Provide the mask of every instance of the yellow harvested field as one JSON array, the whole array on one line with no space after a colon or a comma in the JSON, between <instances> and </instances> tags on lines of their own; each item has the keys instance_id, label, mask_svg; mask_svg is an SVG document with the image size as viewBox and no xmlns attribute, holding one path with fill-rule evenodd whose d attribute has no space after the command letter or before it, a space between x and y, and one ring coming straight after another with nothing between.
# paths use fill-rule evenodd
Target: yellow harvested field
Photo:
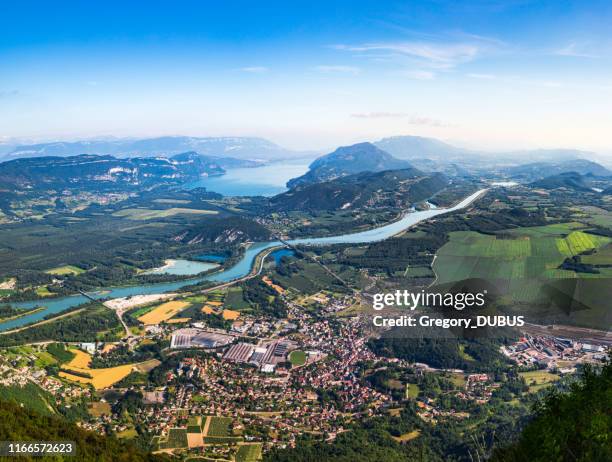
<instances>
[{"instance_id":1,"label":"yellow harvested field","mask_svg":"<svg viewBox=\"0 0 612 462\"><path fill-rule=\"evenodd\" d=\"M59 373L60 377L76 382L93 385L96 390L110 387L124 378L131 373L135 365L129 364L110 368L92 369L89 367L91 360L91 356L83 351L75 349L70 350L75 354L74 358L62 367L68 372L62 371ZM75 374L69 372L71 371Z\"/></svg>"},{"instance_id":2,"label":"yellow harvested field","mask_svg":"<svg viewBox=\"0 0 612 462\"><path fill-rule=\"evenodd\" d=\"M191 320L191 318L187 317L183 317L185 318L173 318L168 320L167 323L171 324L182 323L187 322Z\"/></svg>"},{"instance_id":3,"label":"yellow harvested field","mask_svg":"<svg viewBox=\"0 0 612 462\"><path fill-rule=\"evenodd\" d=\"M236 320L240 316L240 312L232 310L224 309L222 313L223 319L228 320Z\"/></svg>"},{"instance_id":4,"label":"yellow harvested field","mask_svg":"<svg viewBox=\"0 0 612 462\"><path fill-rule=\"evenodd\" d=\"M201 310L203 314L211 314L215 312L215 311L212 307L208 305L204 305Z\"/></svg>"},{"instance_id":5,"label":"yellow harvested field","mask_svg":"<svg viewBox=\"0 0 612 462\"><path fill-rule=\"evenodd\" d=\"M208 301L207 304L213 306L218 307L224 304L222 303L224 302L216 301Z\"/></svg>"},{"instance_id":6,"label":"yellow harvested field","mask_svg":"<svg viewBox=\"0 0 612 462\"><path fill-rule=\"evenodd\" d=\"M66 365L72 368L84 369L89 367L91 360L91 356L87 353L83 352L82 350L76 349L71 349L71 352L75 355L69 363Z\"/></svg>"},{"instance_id":7,"label":"yellow harvested field","mask_svg":"<svg viewBox=\"0 0 612 462\"><path fill-rule=\"evenodd\" d=\"M138 318L139 321L146 325L156 325L168 320L188 306L189 306L189 303L184 301L170 301L160 305Z\"/></svg>"}]
</instances>

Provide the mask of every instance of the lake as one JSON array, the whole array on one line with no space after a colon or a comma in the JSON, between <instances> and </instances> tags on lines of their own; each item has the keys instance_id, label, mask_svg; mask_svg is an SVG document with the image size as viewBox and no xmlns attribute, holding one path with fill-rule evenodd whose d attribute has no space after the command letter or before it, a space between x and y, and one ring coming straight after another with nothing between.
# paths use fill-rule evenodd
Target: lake
<instances>
[{"instance_id":1,"label":"lake","mask_svg":"<svg viewBox=\"0 0 612 462\"><path fill-rule=\"evenodd\" d=\"M150 294L176 291L182 287L198 282L207 281L222 283L231 281L248 275L257 256L262 252L271 248L284 246L280 241L254 243L248 247L240 260L232 267L202 277L168 283L148 284L125 287L106 288L98 292L89 294L96 299L125 297L141 294ZM351 243L358 244L374 242L386 239L397 234L426 219L465 208L480 196L487 189L483 189L470 195L451 208L438 208L408 213L398 220L383 226L360 232L326 237L294 239L287 241L292 245L325 245ZM11 329L41 320L47 315L58 313L72 307L90 301L82 294L48 300L36 300L11 304L17 308L32 308L38 306L45 306L44 310L2 323L0 323L0 331Z\"/></svg>"},{"instance_id":2,"label":"lake","mask_svg":"<svg viewBox=\"0 0 612 462\"><path fill-rule=\"evenodd\" d=\"M195 275L200 273L217 267L218 265L214 263L201 262L179 259L169 259L165 261L165 265L161 267L150 269L141 273L142 274L166 274L183 276L184 275Z\"/></svg>"},{"instance_id":3,"label":"lake","mask_svg":"<svg viewBox=\"0 0 612 462\"><path fill-rule=\"evenodd\" d=\"M187 183L182 187L189 189L204 187L209 191L215 192L227 196L271 196L287 191L286 184L288 180L302 175L307 172L309 163L304 160L286 161L282 163L273 163L262 167L229 169L224 176L205 177L193 182Z\"/></svg>"}]
</instances>

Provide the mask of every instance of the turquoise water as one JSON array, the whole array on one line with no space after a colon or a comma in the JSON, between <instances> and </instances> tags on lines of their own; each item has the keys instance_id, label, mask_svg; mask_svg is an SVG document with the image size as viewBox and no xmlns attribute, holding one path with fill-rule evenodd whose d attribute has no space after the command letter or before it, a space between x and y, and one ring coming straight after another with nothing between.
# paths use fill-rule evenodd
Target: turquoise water
<instances>
[{"instance_id":1,"label":"turquoise water","mask_svg":"<svg viewBox=\"0 0 612 462\"><path fill-rule=\"evenodd\" d=\"M185 184L183 188L190 189L198 187L204 187L209 191L215 192L227 196L271 196L287 191L286 184L288 180L302 175L308 171L308 164L303 161L295 161L291 162L275 163L262 167L229 169L225 175L212 177L204 177L194 182Z\"/></svg>"},{"instance_id":2,"label":"turquoise water","mask_svg":"<svg viewBox=\"0 0 612 462\"><path fill-rule=\"evenodd\" d=\"M178 275L182 276L187 275L195 275L214 268L218 266L217 264L211 263L193 261L189 260L178 259L174 260L168 260L168 264L161 267L148 270L141 274L163 274Z\"/></svg>"},{"instance_id":3,"label":"turquoise water","mask_svg":"<svg viewBox=\"0 0 612 462\"><path fill-rule=\"evenodd\" d=\"M89 293L95 298L116 298L144 294L150 294L176 291L182 287L206 280L219 283L228 282L246 276L250 271L257 255L267 249L284 245L278 241L253 243L245 252L241 259L232 267L203 277L190 279L169 283L139 285L139 286L109 288L96 293ZM295 239L287 241L293 245L325 245L349 243L366 243L379 241L390 237L428 218L462 209L475 200L485 190L481 190L469 196L453 207L447 209L441 208L415 212L407 214L399 220L381 227L361 232L328 237ZM81 295L75 295L46 301L40 300L16 303L12 306L19 308L32 308L38 306L46 306L45 310L0 324L0 331L16 328L42 319L49 314L55 314L88 301L86 297Z\"/></svg>"},{"instance_id":4,"label":"turquoise water","mask_svg":"<svg viewBox=\"0 0 612 462\"><path fill-rule=\"evenodd\" d=\"M218 263L223 263L227 258L226 256L213 254L203 254L192 258L204 261L208 261Z\"/></svg>"},{"instance_id":5,"label":"turquoise water","mask_svg":"<svg viewBox=\"0 0 612 462\"><path fill-rule=\"evenodd\" d=\"M278 265L283 257L288 256L293 256L297 253L294 250L286 248L284 248L273 251L270 256L274 259L275 263Z\"/></svg>"}]
</instances>

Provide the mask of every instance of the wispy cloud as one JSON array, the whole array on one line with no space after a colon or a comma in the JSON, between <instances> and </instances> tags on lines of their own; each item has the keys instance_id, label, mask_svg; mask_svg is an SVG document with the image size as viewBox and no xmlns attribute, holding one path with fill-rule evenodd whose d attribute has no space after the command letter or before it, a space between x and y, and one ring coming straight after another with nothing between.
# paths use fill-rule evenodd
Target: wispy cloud
<instances>
[{"instance_id":1,"label":"wispy cloud","mask_svg":"<svg viewBox=\"0 0 612 462\"><path fill-rule=\"evenodd\" d=\"M586 51L585 46L575 42L571 42L565 46L554 51L553 54L560 56L574 57L589 58L598 58L598 55Z\"/></svg>"},{"instance_id":2,"label":"wispy cloud","mask_svg":"<svg viewBox=\"0 0 612 462\"><path fill-rule=\"evenodd\" d=\"M447 127L451 124L440 120L427 117L419 116L414 115L402 112L369 112L365 113L352 113L350 117L362 119L408 119L408 124L437 127Z\"/></svg>"},{"instance_id":3,"label":"wispy cloud","mask_svg":"<svg viewBox=\"0 0 612 462\"><path fill-rule=\"evenodd\" d=\"M361 69L357 67L352 66L340 65L319 65L314 68L316 71L324 73L340 73L351 74L355 75L360 73Z\"/></svg>"},{"instance_id":4,"label":"wispy cloud","mask_svg":"<svg viewBox=\"0 0 612 462\"><path fill-rule=\"evenodd\" d=\"M449 69L455 67L460 64L470 62L483 55L493 45L482 43L471 43L467 42L449 43L417 41L409 41L405 42L388 42L370 43L358 45L346 45L342 44L333 46L335 49L359 53L367 54L371 52L384 52L392 54L398 57L406 57L414 60L425 66L432 68L445 69Z\"/></svg>"},{"instance_id":5,"label":"wispy cloud","mask_svg":"<svg viewBox=\"0 0 612 462\"><path fill-rule=\"evenodd\" d=\"M238 70L248 73L259 74L265 73L269 71L269 68L264 66L250 66L246 67L243 67Z\"/></svg>"}]
</instances>

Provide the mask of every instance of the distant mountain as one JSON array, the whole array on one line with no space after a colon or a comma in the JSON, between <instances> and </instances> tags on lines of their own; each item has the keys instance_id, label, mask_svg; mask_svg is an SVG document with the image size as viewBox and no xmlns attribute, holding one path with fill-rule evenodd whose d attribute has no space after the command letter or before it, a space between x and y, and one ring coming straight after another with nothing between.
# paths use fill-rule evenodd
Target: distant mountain
<instances>
[{"instance_id":1,"label":"distant mountain","mask_svg":"<svg viewBox=\"0 0 612 462\"><path fill-rule=\"evenodd\" d=\"M536 162L507 168L503 172L517 180L532 181L559 174L571 172L575 172L584 175L591 175L601 177L606 177L612 175L612 172L607 169L603 166L595 162L583 159L576 159L567 161L553 162Z\"/></svg>"},{"instance_id":2,"label":"distant mountain","mask_svg":"<svg viewBox=\"0 0 612 462\"><path fill-rule=\"evenodd\" d=\"M592 158L596 156L595 152L572 149L534 149L532 150L525 150L506 152L497 153L497 156L501 159L508 161L513 161L514 163L527 161L532 162L560 162L588 158Z\"/></svg>"},{"instance_id":3,"label":"distant mountain","mask_svg":"<svg viewBox=\"0 0 612 462\"><path fill-rule=\"evenodd\" d=\"M169 156L185 152L194 151L204 155L254 160L272 160L292 157L301 154L281 147L265 139L252 137L203 137L169 136L164 137L141 139L128 139L94 140L70 142L60 141L56 142L17 146L5 155L5 160L18 158L48 156L59 156L64 157L85 154L112 155L119 158L128 157L146 157Z\"/></svg>"},{"instance_id":4,"label":"distant mountain","mask_svg":"<svg viewBox=\"0 0 612 462\"><path fill-rule=\"evenodd\" d=\"M415 136L395 136L382 139L374 144L381 149L400 159L416 160L419 159L428 159L440 162L449 163L456 161L466 161L466 156L476 156L478 153L453 146L435 139Z\"/></svg>"},{"instance_id":5,"label":"distant mountain","mask_svg":"<svg viewBox=\"0 0 612 462\"><path fill-rule=\"evenodd\" d=\"M412 167L410 163L395 158L391 155L372 144L367 142L338 148L333 152L318 158L309 166L309 171L302 176L291 180L287 183L288 188L293 188L299 185L318 183L328 181L345 176L362 172L375 172L407 168Z\"/></svg>"},{"instance_id":6,"label":"distant mountain","mask_svg":"<svg viewBox=\"0 0 612 462\"><path fill-rule=\"evenodd\" d=\"M453 175L452 171L447 169L450 163L473 171L481 169L483 165L490 167L495 165L502 166L511 166L526 162L551 162L555 163L587 158L593 158L597 155L593 152L570 149L544 149L492 152L460 148L444 142L431 138L412 136L397 136L384 138L374 143L375 145L400 159L410 160L414 163L418 162L419 167L428 171L443 171L448 174Z\"/></svg>"},{"instance_id":7,"label":"distant mountain","mask_svg":"<svg viewBox=\"0 0 612 462\"><path fill-rule=\"evenodd\" d=\"M300 184L289 191L271 198L270 203L274 210L282 211L299 210L332 210L387 206L407 208L416 202L424 201L446 187L449 183L445 175L439 173L427 174L413 168L378 172L364 172L339 178L325 182L313 184Z\"/></svg>"},{"instance_id":8,"label":"distant mountain","mask_svg":"<svg viewBox=\"0 0 612 462\"><path fill-rule=\"evenodd\" d=\"M209 166L214 164L224 169L241 168L251 168L260 167L266 163L263 161L241 159L237 159L232 157L220 157L203 155L193 151L173 155L171 158L172 162L176 164L188 165L191 164L196 169L204 171Z\"/></svg>"},{"instance_id":9,"label":"distant mountain","mask_svg":"<svg viewBox=\"0 0 612 462\"><path fill-rule=\"evenodd\" d=\"M555 189L562 188L571 189L576 191L591 192L593 191L589 185L586 177L576 172L567 172L556 175L549 176L534 182L529 185L533 187L544 189Z\"/></svg>"},{"instance_id":10,"label":"distant mountain","mask_svg":"<svg viewBox=\"0 0 612 462\"><path fill-rule=\"evenodd\" d=\"M58 188L108 190L129 187L139 187L169 183L175 183L198 178L203 175L222 175L226 171L215 161L187 153L176 160L164 158L141 158L119 159L112 156L84 155L65 157L43 157L19 159L0 163L0 187L16 189L54 189Z\"/></svg>"}]
</instances>

